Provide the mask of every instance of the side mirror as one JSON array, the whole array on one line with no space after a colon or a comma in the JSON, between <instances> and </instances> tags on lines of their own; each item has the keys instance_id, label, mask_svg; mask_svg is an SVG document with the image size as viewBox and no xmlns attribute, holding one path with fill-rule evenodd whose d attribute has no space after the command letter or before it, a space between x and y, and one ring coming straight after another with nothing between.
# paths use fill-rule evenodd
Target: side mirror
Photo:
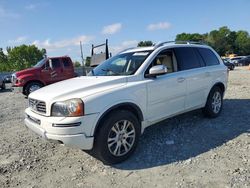
<instances>
[{"instance_id":1,"label":"side mirror","mask_svg":"<svg viewBox=\"0 0 250 188\"><path fill-rule=\"evenodd\" d=\"M167 67L164 65L158 65L151 67L149 70L149 75L148 73L147 77L154 77L168 73L167 72Z\"/></svg>"}]
</instances>

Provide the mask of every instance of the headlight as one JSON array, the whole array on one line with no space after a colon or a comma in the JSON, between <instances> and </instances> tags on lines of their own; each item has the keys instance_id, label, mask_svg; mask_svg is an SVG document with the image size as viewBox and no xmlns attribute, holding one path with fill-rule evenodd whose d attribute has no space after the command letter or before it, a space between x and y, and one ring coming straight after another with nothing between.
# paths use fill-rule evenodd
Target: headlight
<instances>
[{"instance_id":1,"label":"headlight","mask_svg":"<svg viewBox=\"0 0 250 188\"><path fill-rule=\"evenodd\" d=\"M72 99L65 101L57 102L52 105L51 115L53 116L66 117L70 117L83 116L84 114L84 104L81 99Z\"/></svg>"}]
</instances>

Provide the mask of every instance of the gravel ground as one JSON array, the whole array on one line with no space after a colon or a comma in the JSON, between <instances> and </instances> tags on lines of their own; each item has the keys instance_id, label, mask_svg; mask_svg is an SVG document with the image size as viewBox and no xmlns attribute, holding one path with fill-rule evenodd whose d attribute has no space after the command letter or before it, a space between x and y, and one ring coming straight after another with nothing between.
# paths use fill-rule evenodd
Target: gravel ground
<instances>
[{"instance_id":1,"label":"gravel ground","mask_svg":"<svg viewBox=\"0 0 250 188\"><path fill-rule=\"evenodd\" d=\"M204 118L200 110L184 114L174 118L169 119L157 125L147 128L140 141L138 148L132 157L128 160L120 164L112 166L105 166L99 161L82 151L46 142L30 131L25 128L23 121L23 115L27 100L20 94L16 94L7 89L6 91L0 91L0 103L1 107L0 118L0 187L104 187L202 187L250 187L250 70L236 67L236 70L230 72L228 89L225 96L223 112L220 117L213 119Z\"/></svg>"}]
</instances>

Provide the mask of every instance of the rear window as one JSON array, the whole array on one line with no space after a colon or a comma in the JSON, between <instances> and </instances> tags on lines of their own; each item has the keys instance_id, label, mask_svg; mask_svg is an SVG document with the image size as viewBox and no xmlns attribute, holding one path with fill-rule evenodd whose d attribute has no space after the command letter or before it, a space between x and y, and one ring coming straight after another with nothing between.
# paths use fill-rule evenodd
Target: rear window
<instances>
[{"instance_id":1,"label":"rear window","mask_svg":"<svg viewBox=\"0 0 250 188\"><path fill-rule=\"evenodd\" d=\"M201 67L201 63L196 53L194 48L188 47L179 47L181 48L176 48L174 49L177 60L178 68L178 70L186 70L190 69L197 68Z\"/></svg>"},{"instance_id":2,"label":"rear window","mask_svg":"<svg viewBox=\"0 0 250 188\"><path fill-rule=\"evenodd\" d=\"M207 66L218 65L219 63L219 61L215 54L209 49L205 48L198 48L199 53L201 54L202 58L204 61L206 65Z\"/></svg>"},{"instance_id":3,"label":"rear window","mask_svg":"<svg viewBox=\"0 0 250 188\"><path fill-rule=\"evenodd\" d=\"M52 60L51 58L53 68L59 68L60 66L60 59L54 58Z\"/></svg>"},{"instance_id":4,"label":"rear window","mask_svg":"<svg viewBox=\"0 0 250 188\"><path fill-rule=\"evenodd\" d=\"M64 67L67 67L65 68L70 67L71 67L71 63L69 59L68 58L64 58L62 59Z\"/></svg>"}]
</instances>

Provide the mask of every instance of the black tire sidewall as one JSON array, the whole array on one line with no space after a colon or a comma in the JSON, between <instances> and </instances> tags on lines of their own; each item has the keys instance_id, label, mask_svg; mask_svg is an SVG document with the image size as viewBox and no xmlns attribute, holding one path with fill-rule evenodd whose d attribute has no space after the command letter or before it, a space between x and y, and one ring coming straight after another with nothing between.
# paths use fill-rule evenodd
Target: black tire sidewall
<instances>
[{"instance_id":1,"label":"black tire sidewall","mask_svg":"<svg viewBox=\"0 0 250 188\"><path fill-rule=\"evenodd\" d=\"M223 93L221 89L218 87L216 86L212 88L209 94L206 104L205 108L203 110L205 115L209 117L214 118L218 116L219 116L220 112L221 113L223 106ZM215 92L219 92L221 96L221 105L220 109L218 113L215 113L212 108L212 100Z\"/></svg>"},{"instance_id":2,"label":"black tire sidewall","mask_svg":"<svg viewBox=\"0 0 250 188\"><path fill-rule=\"evenodd\" d=\"M43 85L37 82L32 82L28 84L25 88L25 93L27 96L31 93L29 91L31 86L33 85L37 85L41 87L39 88L43 87Z\"/></svg>"},{"instance_id":3,"label":"black tire sidewall","mask_svg":"<svg viewBox=\"0 0 250 188\"><path fill-rule=\"evenodd\" d=\"M119 110L108 115L106 119L101 126L95 136L95 143L94 148L96 151L97 157L101 160L106 164L113 164L121 162L127 159L134 151L138 143L140 134L141 134L141 129L140 124L138 120L135 115L134 116L131 112L124 110ZM126 154L118 157L113 155L112 154L109 150L107 143L107 141L110 130L116 122L117 122L121 120L128 120L133 123L135 130L135 134L136 134L134 143L130 151Z\"/></svg>"}]
</instances>

